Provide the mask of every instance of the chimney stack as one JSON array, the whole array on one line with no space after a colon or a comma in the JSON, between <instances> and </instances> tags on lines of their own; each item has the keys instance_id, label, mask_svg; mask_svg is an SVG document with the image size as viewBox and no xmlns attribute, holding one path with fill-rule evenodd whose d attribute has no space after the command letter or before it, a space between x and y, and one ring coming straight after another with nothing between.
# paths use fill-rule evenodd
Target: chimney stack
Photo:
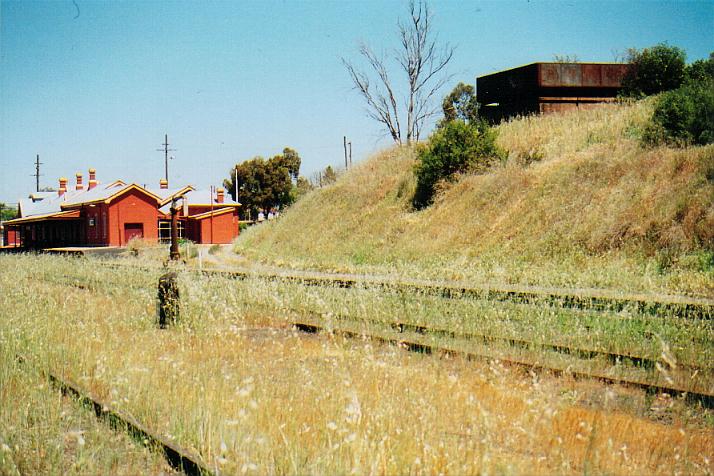
<instances>
[{"instance_id":1,"label":"chimney stack","mask_svg":"<svg viewBox=\"0 0 714 476\"><path fill-rule=\"evenodd\" d=\"M168 181L165 179L161 179L160 182L160 189L168 189Z\"/></svg>"},{"instance_id":2,"label":"chimney stack","mask_svg":"<svg viewBox=\"0 0 714 476\"><path fill-rule=\"evenodd\" d=\"M216 191L217 196L216 197L216 202L220 204L223 203L224 203L224 189L222 188L218 188Z\"/></svg>"},{"instance_id":3,"label":"chimney stack","mask_svg":"<svg viewBox=\"0 0 714 476\"><path fill-rule=\"evenodd\" d=\"M94 168L90 168L89 171L89 175L88 190L92 190L97 185L96 176L96 171Z\"/></svg>"},{"instance_id":4,"label":"chimney stack","mask_svg":"<svg viewBox=\"0 0 714 476\"><path fill-rule=\"evenodd\" d=\"M84 190L83 179L82 173L78 172L76 174L76 190Z\"/></svg>"},{"instance_id":5,"label":"chimney stack","mask_svg":"<svg viewBox=\"0 0 714 476\"><path fill-rule=\"evenodd\" d=\"M65 177L63 177L59 179L59 183L58 196L61 196L66 192L67 180Z\"/></svg>"}]
</instances>

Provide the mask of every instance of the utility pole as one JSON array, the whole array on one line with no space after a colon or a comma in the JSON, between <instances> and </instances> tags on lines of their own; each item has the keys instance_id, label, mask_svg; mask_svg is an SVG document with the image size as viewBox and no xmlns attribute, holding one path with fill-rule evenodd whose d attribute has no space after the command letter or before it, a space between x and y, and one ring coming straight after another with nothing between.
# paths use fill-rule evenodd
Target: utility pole
<instances>
[{"instance_id":1,"label":"utility pole","mask_svg":"<svg viewBox=\"0 0 714 476\"><path fill-rule=\"evenodd\" d=\"M347 141L346 136L343 136L344 157L345 161L345 169L349 168L348 167L348 163L347 146Z\"/></svg>"},{"instance_id":2,"label":"utility pole","mask_svg":"<svg viewBox=\"0 0 714 476\"><path fill-rule=\"evenodd\" d=\"M39 160L39 154L36 155L36 159L35 166L36 170L35 174L31 174L36 177L36 192L40 192L39 177L43 175L41 174L40 173L40 167L43 163L42 164Z\"/></svg>"},{"instance_id":3,"label":"utility pole","mask_svg":"<svg viewBox=\"0 0 714 476\"><path fill-rule=\"evenodd\" d=\"M235 174L234 179L234 183L235 193L234 198L235 202L238 202L238 176L238 165L236 164L234 171Z\"/></svg>"},{"instance_id":4,"label":"utility pole","mask_svg":"<svg viewBox=\"0 0 714 476\"><path fill-rule=\"evenodd\" d=\"M351 169L352 163L352 141L348 142L349 150L349 165Z\"/></svg>"},{"instance_id":5,"label":"utility pole","mask_svg":"<svg viewBox=\"0 0 714 476\"><path fill-rule=\"evenodd\" d=\"M161 149L155 149L158 151L163 151L165 155L165 179L168 183L168 161L169 159L168 152L175 151L175 149L169 149L168 137L166 133L165 135L165 140L163 144L160 144L164 147Z\"/></svg>"}]
</instances>

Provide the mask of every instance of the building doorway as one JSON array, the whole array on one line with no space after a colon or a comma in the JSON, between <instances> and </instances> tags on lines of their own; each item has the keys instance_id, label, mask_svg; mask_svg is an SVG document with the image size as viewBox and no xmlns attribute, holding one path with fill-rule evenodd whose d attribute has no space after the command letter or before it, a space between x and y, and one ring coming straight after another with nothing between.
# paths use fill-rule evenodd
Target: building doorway
<instances>
[{"instance_id":1,"label":"building doorway","mask_svg":"<svg viewBox=\"0 0 714 476\"><path fill-rule=\"evenodd\" d=\"M139 238L139 239L143 238L143 223L125 223L124 228L124 233L125 241L127 242L133 238Z\"/></svg>"}]
</instances>

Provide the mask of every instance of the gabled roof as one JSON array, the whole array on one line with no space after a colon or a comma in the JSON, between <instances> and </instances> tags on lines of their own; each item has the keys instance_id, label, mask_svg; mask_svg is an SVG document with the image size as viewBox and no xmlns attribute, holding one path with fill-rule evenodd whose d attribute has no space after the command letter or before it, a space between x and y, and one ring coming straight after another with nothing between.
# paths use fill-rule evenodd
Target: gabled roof
<instances>
[{"instance_id":1,"label":"gabled roof","mask_svg":"<svg viewBox=\"0 0 714 476\"><path fill-rule=\"evenodd\" d=\"M190 219L200 220L214 216L221 215L226 213L230 213L234 211L235 207L224 207L226 208L221 208L196 215L187 216Z\"/></svg>"},{"instance_id":2,"label":"gabled roof","mask_svg":"<svg viewBox=\"0 0 714 476\"><path fill-rule=\"evenodd\" d=\"M170 202L175 197L179 197L183 196L187 193L194 190L194 186L188 185L178 189L153 189L155 188L147 189L149 191L160 198L160 205L164 205Z\"/></svg>"},{"instance_id":3,"label":"gabled roof","mask_svg":"<svg viewBox=\"0 0 714 476\"><path fill-rule=\"evenodd\" d=\"M211 197L211 192L207 190L196 190L192 188L183 195L188 207L209 207L214 206L216 209L226 207L237 207L242 205L238 202L231 200L228 194L224 194L224 202L220 203L216 201L215 197ZM170 214L170 204L167 203L171 200L167 200L159 210L165 214Z\"/></svg>"},{"instance_id":4,"label":"gabled roof","mask_svg":"<svg viewBox=\"0 0 714 476\"><path fill-rule=\"evenodd\" d=\"M118 181L113 183L103 190L97 190L98 186L84 194L74 196L60 205L62 209L73 208L87 204L102 203L107 204L130 191L135 190L147 195L160 203L161 199L157 196L137 184L123 185L116 185Z\"/></svg>"},{"instance_id":5,"label":"gabled roof","mask_svg":"<svg viewBox=\"0 0 714 476\"><path fill-rule=\"evenodd\" d=\"M63 220L78 219L80 216L80 210L69 210L71 211L55 212L46 214L34 215L28 217L22 218L18 218L11 220L6 221L3 223L12 225L19 224L28 223L38 221L55 219L56 220Z\"/></svg>"}]
</instances>

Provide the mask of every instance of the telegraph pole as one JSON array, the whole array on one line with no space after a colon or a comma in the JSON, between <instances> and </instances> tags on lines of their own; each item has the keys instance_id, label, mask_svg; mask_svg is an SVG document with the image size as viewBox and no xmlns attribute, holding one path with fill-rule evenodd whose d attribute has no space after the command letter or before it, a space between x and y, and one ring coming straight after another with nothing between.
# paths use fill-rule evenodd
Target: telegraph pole
<instances>
[{"instance_id":1,"label":"telegraph pole","mask_svg":"<svg viewBox=\"0 0 714 476\"><path fill-rule=\"evenodd\" d=\"M349 168L348 167L347 142L346 136L343 136L344 157L345 161L345 169Z\"/></svg>"},{"instance_id":2,"label":"telegraph pole","mask_svg":"<svg viewBox=\"0 0 714 476\"><path fill-rule=\"evenodd\" d=\"M43 163L42 164L39 160L39 154L36 155L36 160L35 165L36 171L34 175L36 179L36 192L40 192L39 177L41 176L40 171L40 167Z\"/></svg>"},{"instance_id":3,"label":"telegraph pole","mask_svg":"<svg viewBox=\"0 0 714 476\"><path fill-rule=\"evenodd\" d=\"M237 163L234 170L235 174L234 183L235 193L234 197L235 202L238 202L238 176L238 167Z\"/></svg>"},{"instance_id":4,"label":"telegraph pole","mask_svg":"<svg viewBox=\"0 0 714 476\"><path fill-rule=\"evenodd\" d=\"M169 158L168 153L172 151L175 151L175 149L169 149L168 137L166 133L165 136L165 140L163 144L160 144L164 147L160 149L155 149L158 151L163 151L165 155L165 179L168 183L168 162Z\"/></svg>"},{"instance_id":5,"label":"telegraph pole","mask_svg":"<svg viewBox=\"0 0 714 476\"><path fill-rule=\"evenodd\" d=\"M351 168L352 164L352 141L348 142L349 152L349 165Z\"/></svg>"}]
</instances>

